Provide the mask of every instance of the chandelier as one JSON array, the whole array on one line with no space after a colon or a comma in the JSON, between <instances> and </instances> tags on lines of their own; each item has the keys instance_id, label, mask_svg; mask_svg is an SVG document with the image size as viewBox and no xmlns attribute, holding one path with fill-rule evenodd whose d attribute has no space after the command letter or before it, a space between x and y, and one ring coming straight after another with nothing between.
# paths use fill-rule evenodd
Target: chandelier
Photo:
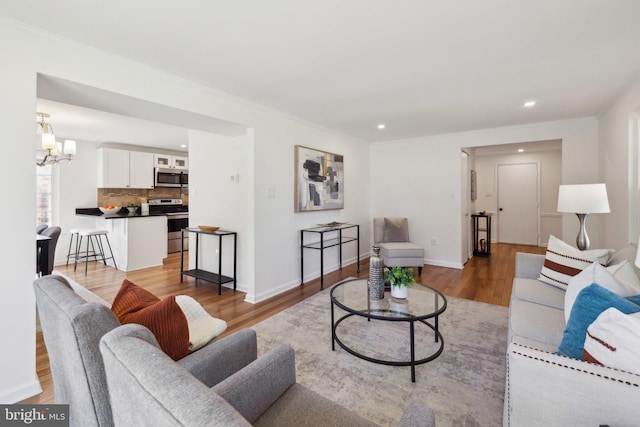
<instances>
[{"instance_id":1,"label":"chandelier","mask_svg":"<svg viewBox=\"0 0 640 427\"><path fill-rule=\"evenodd\" d=\"M76 153L76 142L72 140L65 140L64 144L56 141L51 124L45 122L45 119L50 117L50 114L38 112L37 114L38 118L37 124L38 128L38 134L41 134L42 140L42 149L47 152L42 160L36 160L36 164L39 166L43 166L51 164L56 164L64 160L71 161Z\"/></svg>"}]
</instances>

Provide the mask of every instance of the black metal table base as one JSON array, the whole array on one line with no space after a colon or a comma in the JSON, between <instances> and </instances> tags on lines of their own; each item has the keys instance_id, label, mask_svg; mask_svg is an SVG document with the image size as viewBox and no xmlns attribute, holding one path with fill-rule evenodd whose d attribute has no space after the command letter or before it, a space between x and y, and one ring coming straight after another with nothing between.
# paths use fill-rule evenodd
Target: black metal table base
<instances>
[{"instance_id":1,"label":"black metal table base","mask_svg":"<svg viewBox=\"0 0 640 427\"><path fill-rule=\"evenodd\" d=\"M411 366L411 381L415 383L415 367L433 360L440 356L444 347L444 340L442 335L438 329L438 317L434 316L434 326L425 320L417 319L413 320L405 319L399 319L396 321L409 322L410 352L410 360L406 361L392 361L373 358L362 354L349 347L338 338L336 331L338 325L351 316L357 316L366 318L371 321L371 317L365 316L360 316L356 313L348 313L341 317L335 322L334 307L333 301L331 307L332 339L332 350L335 351L335 343L337 342L340 347L349 353L361 359L374 363L392 366ZM439 341L440 345L436 351L430 356L416 360L415 355L415 322L420 322L433 330L435 343ZM391 321L387 320L377 319L380 321Z\"/></svg>"}]
</instances>

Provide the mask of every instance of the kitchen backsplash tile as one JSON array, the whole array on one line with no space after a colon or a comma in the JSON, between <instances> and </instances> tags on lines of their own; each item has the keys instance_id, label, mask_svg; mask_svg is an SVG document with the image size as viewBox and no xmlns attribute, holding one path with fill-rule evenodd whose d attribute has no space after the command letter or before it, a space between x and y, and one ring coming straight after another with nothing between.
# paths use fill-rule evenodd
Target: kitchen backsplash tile
<instances>
[{"instance_id":1,"label":"kitchen backsplash tile","mask_svg":"<svg viewBox=\"0 0 640 427\"><path fill-rule=\"evenodd\" d=\"M112 205L125 207L131 204L141 205L142 199L161 198L178 198L182 199L184 205L188 205L188 189L172 188L142 189L112 188L99 188L97 191L98 206Z\"/></svg>"}]
</instances>

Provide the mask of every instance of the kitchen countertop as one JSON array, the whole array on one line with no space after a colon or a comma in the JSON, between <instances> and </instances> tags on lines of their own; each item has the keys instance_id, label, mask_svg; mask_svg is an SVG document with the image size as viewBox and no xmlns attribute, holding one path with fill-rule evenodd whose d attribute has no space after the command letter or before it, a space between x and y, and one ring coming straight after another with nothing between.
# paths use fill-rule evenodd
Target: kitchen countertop
<instances>
[{"instance_id":1,"label":"kitchen countertop","mask_svg":"<svg viewBox=\"0 0 640 427\"><path fill-rule=\"evenodd\" d=\"M119 211L115 213L105 214L102 213L99 208L76 208L76 215L81 215L99 217L106 219L133 218L155 217L160 216L167 216L167 213L159 212L153 212L141 214L138 210L134 213L130 213L126 208L123 208Z\"/></svg>"}]
</instances>

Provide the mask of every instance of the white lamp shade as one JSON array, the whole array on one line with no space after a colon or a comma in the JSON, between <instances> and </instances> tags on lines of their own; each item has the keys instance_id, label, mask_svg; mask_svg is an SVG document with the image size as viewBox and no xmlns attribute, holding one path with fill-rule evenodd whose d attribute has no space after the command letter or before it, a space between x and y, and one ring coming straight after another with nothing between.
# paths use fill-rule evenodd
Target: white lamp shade
<instances>
[{"instance_id":1,"label":"white lamp shade","mask_svg":"<svg viewBox=\"0 0 640 427\"><path fill-rule=\"evenodd\" d=\"M42 136L42 148L45 150L55 150L56 146L55 135L51 133L43 133Z\"/></svg>"},{"instance_id":2,"label":"white lamp shade","mask_svg":"<svg viewBox=\"0 0 640 427\"><path fill-rule=\"evenodd\" d=\"M608 201L607 193L605 184L602 183L598 184L566 185L560 185L559 190L557 212L564 212L584 214L599 213L609 213L610 209Z\"/></svg>"},{"instance_id":3,"label":"white lamp shade","mask_svg":"<svg viewBox=\"0 0 640 427\"><path fill-rule=\"evenodd\" d=\"M65 140L64 147L64 154L67 155L76 155L76 141L72 140Z\"/></svg>"},{"instance_id":4,"label":"white lamp shade","mask_svg":"<svg viewBox=\"0 0 640 427\"><path fill-rule=\"evenodd\" d=\"M55 149L52 150L51 153L54 156L60 156L62 151L62 143L60 142L56 142L56 146Z\"/></svg>"}]
</instances>

